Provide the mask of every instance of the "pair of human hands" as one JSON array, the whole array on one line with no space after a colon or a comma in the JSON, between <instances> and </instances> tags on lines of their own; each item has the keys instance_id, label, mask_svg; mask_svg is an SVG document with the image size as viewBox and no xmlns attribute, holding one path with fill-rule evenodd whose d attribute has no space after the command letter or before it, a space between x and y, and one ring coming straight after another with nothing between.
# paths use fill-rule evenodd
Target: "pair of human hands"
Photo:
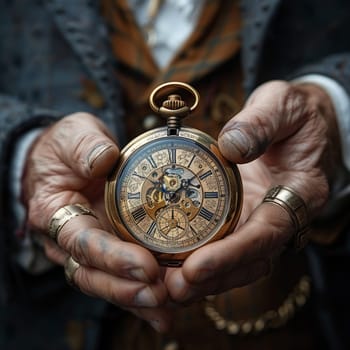
<instances>
[{"instance_id":1,"label":"pair of human hands","mask_svg":"<svg viewBox=\"0 0 350 350\"><path fill-rule=\"evenodd\" d=\"M161 268L153 255L143 247L123 241L110 233L111 229L105 213L103 196L105 179L118 159L119 149L105 126L94 116L84 113L78 113L67 116L43 132L28 155L23 186L24 197L28 210L29 224L34 228L46 233L51 216L60 208L68 204L81 203L94 210L98 218L88 215L74 217L61 230L57 244L46 235L42 235L47 258L62 266L70 255L82 266L74 273L74 282L84 293L102 298L120 307L128 309L160 331L166 330L170 326L172 305L186 304L208 295L215 294L250 283L269 273L271 257L277 254L295 233L295 227L287 212L278 206L262 202L265 193L273 185L287 185L302 197L307 206L310 217L314 216L327 200L335 163L340 161L339 141L336 120L330 99L321 88L311 85L294 85L281 81L272 81L261 86L253 92L241 112L232 118L223 129L218 140L221 152L227 159L239 165L243 183L244 197L242 214L237 229L223 239L200 248L188 257L181 268Z\"/></svg>"}]
</instances>

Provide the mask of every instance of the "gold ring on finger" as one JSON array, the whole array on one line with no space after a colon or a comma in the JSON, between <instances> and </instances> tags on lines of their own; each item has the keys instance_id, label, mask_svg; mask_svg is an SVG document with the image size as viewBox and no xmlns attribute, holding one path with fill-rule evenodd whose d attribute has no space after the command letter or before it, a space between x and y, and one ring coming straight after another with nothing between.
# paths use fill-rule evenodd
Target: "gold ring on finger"
<instances>
[{"instance_id":1,"label":"gold ring on finger","mask_svg":"<svg viewBox=\"0 0 350 350\"><path fill-rule=\"evenodd\" d=\"M303 199L290 188L286 186L278 185L279 186L272 187L266 194L263 200L263 202L271 203L279 206L285 210L289 215L293 223L296 232L293 238L293 245L296 250L299 250L305 247L308 241L309 224L308 219L308 214L307 207Z\"/></svg>"},{"instance_id":2,"label":"gold ring on finger","mask_svg":"<svg viewBox=\"0 0 350 350\"><path fill-rule=\"evenodd\" d=\"M69 256L66 260L64 266L65 277L68 284L74 288L79 289L74 281L74 276L75 272L79 269L81 265L71 256Z\"/></svg>"},{"instance_id":3,"label":"gold ring on finger","mask_svg":"<svg viewBox=\"0 0 350 350\"><path fill-rule=\"evenodd\" d=\"M53 215L49 223L48 232L50 237L57 242L59 234L65 224L73 218L80 215L89 215L94 217L97 219L96 215L91 209L84 206L80 204L69 204L57 210Z\"/></svg>"}]
</instances>

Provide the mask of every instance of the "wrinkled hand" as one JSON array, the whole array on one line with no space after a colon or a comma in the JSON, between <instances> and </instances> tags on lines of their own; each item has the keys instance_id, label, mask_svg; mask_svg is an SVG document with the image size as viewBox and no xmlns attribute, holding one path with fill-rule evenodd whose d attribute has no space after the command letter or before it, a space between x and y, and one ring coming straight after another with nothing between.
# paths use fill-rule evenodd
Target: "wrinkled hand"
<instances>
[{"instance_id":1,"label":"wrinkled hand","mask_svg":"<svg viewBox=\"0 0 350 350\"><path fill-rule=\"evenodd\" d=\"M266 191L274 185L283 185L291 187L306 203L311 218L326 202L336 162L340 161L337 129L334 112L329 98L321 88L311 85L302 85L294 86L286 82L274 81L261 86L251 95L242 111L229 121L219 136L219 146L224 156L234 163L238 163L242 176L244 191L244 200L242 216L237 231L223 239L205 246L194 252L185 262L183 267L167 272L166 283L171 296L176 302L187 303L209 294L215 294L236 287L245 285L258 279L269 272L271 257L279 253L295 233L291 219L285 210L271 203L261 203Z\"/></svg>"},{"instance_id":2,"label":"wrinkled hand","mask_svg":"<svg viewBox=\"0 0 350 350\"><path fill-rule=\"evenodd\" d=\"M74 281L81 290L87 294L103 298L116 305L130 310L140 317L146 319L156 328L160 330L167 326L168 313L159 307L167 300L167 291L160 277L161 272L157 262L149 251L134 244L123 242L107 231L111 231L105 214L103 197L105 177L110 171L119 156L119 151L104 125L94 117L85 113L77 113L64 118L43 133L33 147L28 157L24 181L24 197L28 208L29 224L36 229L45 233L44 244L47 257L57 263L63 265L66 258L70 255L82 265L74 274ZM80 203L94 210L100 220L88 215L73 217L62 229L58 238L58 245L47 236L47 230L50 218L60 208L66 205Z\"/></svg>"}]
</instances>

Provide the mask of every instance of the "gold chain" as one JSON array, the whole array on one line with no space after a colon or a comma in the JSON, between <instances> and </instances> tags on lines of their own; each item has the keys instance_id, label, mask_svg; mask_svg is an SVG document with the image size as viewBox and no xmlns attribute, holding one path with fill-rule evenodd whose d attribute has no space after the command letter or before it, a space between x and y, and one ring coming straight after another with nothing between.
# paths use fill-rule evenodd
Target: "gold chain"
<instances>
[{"instance_id":1,"label":"gold chain","mask_svg":"<svg viewBox=\"0 0 350 350\"><path fill-rule=\"evenodd\" d=\"M310 297L311 284L311 280L309 276L303 275L294 287L292 291L280 305L277 309L271 309L254 318L236 321L226 319L219 313L214 304L216 296L208 296L205 301L204 310L206 315L214 324L217 329L225 331L231 335L256 335L270 329L276 329L285 325L289 320L293 318L296 312L302 308Z\"/></svg>"}]
</instances>

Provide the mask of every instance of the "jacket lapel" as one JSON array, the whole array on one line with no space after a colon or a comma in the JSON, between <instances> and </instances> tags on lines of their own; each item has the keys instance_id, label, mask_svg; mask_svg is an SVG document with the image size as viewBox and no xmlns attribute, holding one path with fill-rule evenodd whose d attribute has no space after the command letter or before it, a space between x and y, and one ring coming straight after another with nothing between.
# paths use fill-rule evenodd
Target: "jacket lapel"
<instances>
[{"instance_id":1,"label":"jacket lapel","mask_svg":"<svg viewBox=\"0 0 350 350\"><path fill-rule=\"evenodd\" d=\"M121 143L123 143L122 138L125 134L122 128L123 123L122 118L120 98L120 90L117 81L114 77L113 68L113 57L108 42L108 36L107 29L103 20L98 11L98 1L79 0L75 1L67 0L52 0L45 3L48 10L52 15L56 24L63 35L74 51L80 58L89 74L96 83L99 90L106 102L108 108L103 118L109 125L118 124L117 134Z\"/></svg>"},{"instance_id":2,"label":"jacket lapel","mask_svg":"<svg viewBox=\"0 0 350 350\"><path fill-rule=\"evenodd\" d=\"M242 28L242 62L244 81L244 89L247 95L252 91L256 84L258 71L257 69L266 37L267 30L271 21L275 14L281 1L279 0L241 0L241 10L243 27Z\"/></svg>"}]
</instances>

